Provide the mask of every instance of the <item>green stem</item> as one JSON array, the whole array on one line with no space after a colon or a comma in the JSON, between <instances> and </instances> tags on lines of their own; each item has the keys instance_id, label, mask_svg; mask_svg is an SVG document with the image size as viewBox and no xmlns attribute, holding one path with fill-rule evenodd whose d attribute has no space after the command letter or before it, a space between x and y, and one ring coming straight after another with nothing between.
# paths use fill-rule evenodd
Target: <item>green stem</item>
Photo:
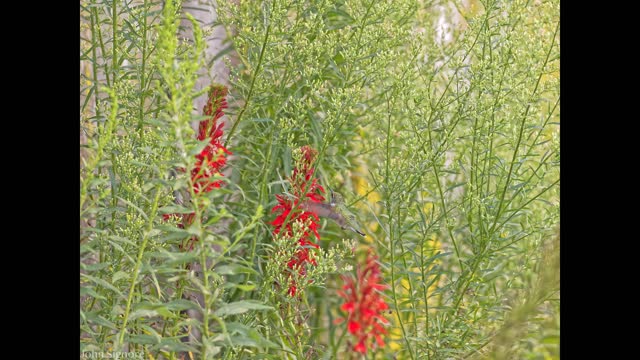
<instances>
[{"instance_id":1,"label":"green stem","mask_svg":"<svg viewBox=\"0 0 640 360\"><path fill-rule=\"evenodd\" d=\"M387 194L385 204L391 220L393 212L390 200L390 172L391 150L391 112L388 112L386 135L386 141L385 178ZM401 330L411 359L415 359L413 353L403 321L401 312L399 311L400 307L398 303L398 299L395 284L392 288L392 297ZM392 285L396 283L395 268L395 247L393 222L389 220L389 231L388 231L390 251L390 261L391 283ZM387 98L387 103L389 107L389 102Z\"/></svg>"},{"instance_id":2,"label":"green stem","mask_svg":"<svg viewBox=\"0 0 640 360\"><path fill-rule=\"evenodd\" d=\"M145 92L146 94L145 87L145 78L147 50L147 18L146 14L142 14L143 21L142 26L142 37L141 60L140 83L140 91L139 95L140 99L139 106L139 112L138 127L139 137L141 138L143 134L142 132L144 120L144 104L146 99ZM145 13L148 8L147 0L144 0L143 7Z\"/></svg>"},{"instance_id":3,"label":"green stem","mask_svg":"<svg viewBox=\"0 0 640 360\"><path fill-rule=\"evenodd\" d=\"M267 188L267 181L269 170L268 172L272 151L274 146L273 144L274 142L273 137L274 129L273 126L270 135L270 141L267 154L265 158L265 163L262 169L263 178L262 179L258 204L265 204L268 189ZM256 254L256 250L258 238L259 231L255 231L250 245L251 249L251 254L249 260L257 264ZM244 284L247 285L251 279L252 274L250 272L245 279Z\"/></svg>"},{"instance_id":4,"label":"green stem","mask_svg":"<svg viewBox=\"0 0 640 360\"><path fill-rule=\"evenodd\" d=\"M207 359L208 341L209 336L210 338L209 329L209 305L210 301L209 294L209 284L207 264L207 254L204 242L202 236L199 242L202 247L200 252L201 270L203 277L203 285L206 291L202 291L203 298L202 311L203 316L202 323L203 327L202 336L202 349L201 351L202 359Z\"/></svg>"},{"instance_id":5,"label":"green stem","mask_svg":"<svg viewBox=\"0 0 640 360\"><path fill-rule=\"evenodd\" d=\"M461 258L457 244L452 232L452 226L448 225L449 220L448 213L445 200L444 195L441 184L436 162L434 161L432 165L433 170L441 204L443 211L445 227L447 228L447 232L452 242L460 268L461 273L465 270Z\"/></svg>"},{"instance_id":6,"label":"green stem","mask_svg":"<svg viewBox=\"0 0 640 360\"><path fill-rule=\"evenodd\" d=\"M256 80L262 64L263 59L271 29L271 23L270 19L267 19L268 24L262 44L261 50L259 56L257 65L253 74L250 87L249 92L242 108L237 118L229 132L225 141L224 146L227 147L230 140L237 127L241 121L244 114L250 102L253 95ZM270 10L268 13L271 14Z\"/></svg>"},{"instance_id":7,"label":"green stem","mask_svg":"<svg viewBox=\"0 0 640 360\"><path fill-rule=\"evenodd\" d=\"M341 335L338 340L337 344L333 347L332 354L332 359L336 359L338 358L337 353L337 351L342 343L343 340L347 332L348 331L343 331Z\"/></svg>"},{"instance_id":8,"label":"green stem","mask_svg":"<svg viewBox=\"0 0 640 360\"><path fill-rule=\"evenodd\" d=\"M501 215L504 208L504 204L507 191L513 175L513 171L518 153L521 144L526 122L531 106L533 98L537 92L542 77L544 73L544 70L549 60L552 50L554 47L556 38L560 23L558 22L552 39L551 46L550 46L531 95L530 100L526 108L521 121L515 148L510 162L508 174L501 193L497 211L492 225L490 229L489 233L493 233L496 229L497 222Z\"/></svg>"},{"instance_id":9,"label":"green stem","mask_svg":"<svg viewBox=\"0 0 640 360\"><path fill-rule=\"evenodd\" d=\"M95 104L94 106L96 118L99 119L100 117L100 109L98 105L99 96L98 75L98 62L97 49L96 28L99 27L99 24L97 12L97 8L93 7L91 10L91 30L92 52L92 64L93 80L94 94Z\"/></svg>"},{"instance_id":10,"label":"green stem","mask_svg":"<svg viewBox=\"0 0 640 360\"><path fill-rule=\"evenodd\" d=\"M147 227L143 237L141 246L139 248L135 265L132 274L130 287L124 314L122 326L119 333L118 340L118 348L123 346L125 333L130 314L132 301L134 296L134 290L137 282L142 261L149 239L149 235L153 227L154 222L153 221L157 213L159 201L161 193L160 189L156 187L155 195L150 215L147 219Z\"/></svg>"},{"instance_id":11,"label":"green stem","mask_svg":"<svg viewBox=\"0 0 640 360\"><path fill-rule=\"evenodd\" d=\"M117 76L116 76L118 65L117 65L118 35L117 30L118 32L117 25L117 9L116 5L118 1L116 0L112 0L112 63L113 81L115 82Z\"/></svg>"},{"instance_id":12,"label":"green stem","mask_svg":"<svg viewBox=\"0 0 640 360\"><path fill-rule=\"evenodd\" d=\"M424 306L425 306L425 336L429 337L429 317L428 294L428 290L429 284L427 277L425 273L426 270L424 248L424 244L426 241L427 233L423 231L423 239L420 245L420 264L422 285ZM421 209L418 209L423 223L427 223L426 219ZM427 359L431 358L430 357L428 350L427 351ZM418 207L420 205L415 205Z\"/></svg>"},{"instance_id":13,"label":"green stem","mask_svg":"<svg viewBox=\"0 0 640 360\"><path fill-rule=\"evenodd\" d=\"M98 12L98 6L94 6L92 9L92 13L94 14L95 22L94 26L91 31L96 33L98 42L100 49L100 55L104 58L106 51L102 35L102 31L99 19ZM105 60L104 65L104 72L106 85L108 88L111 84L109 73L107 70L107 63ZM96 87L98 80L96 72ZM98 100L97 96L95 100ZM96 107L98 105L96 101ZM95 59L97 60L97 55Z\"/></svg>"}]
</instances>

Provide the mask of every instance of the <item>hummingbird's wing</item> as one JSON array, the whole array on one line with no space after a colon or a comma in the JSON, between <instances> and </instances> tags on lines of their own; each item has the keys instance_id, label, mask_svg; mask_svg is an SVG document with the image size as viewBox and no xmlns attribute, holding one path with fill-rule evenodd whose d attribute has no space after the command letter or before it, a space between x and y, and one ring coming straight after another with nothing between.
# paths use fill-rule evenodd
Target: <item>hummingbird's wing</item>
<instances>
[{"instance_id":1,"label":"hummingbird's wing","mask_svg":"<svg viewBox=\"0 0 640 360\"><path fill-rule=\"evenodd\" d=\"M329 204L310 201L306 201L301 204L303 210L312 212L321 217L331 217L332 211L331 207Z\"/></svg>"},{"instance_id":2,"label":"hummingbird's wing","mask_svg":"<svg viewBox=\"0 0 640 360\"><path fill-rule=\"evenodd\" d=\"M325 203L321 203L310 201L305 201L302 205L303 210L315 213L317 216L329 218L335 221L343 229L349 229L357 233L362 236L366 235L353 226L357 224L355 215L351 213L343 206L339 206L337 207L331 204Z\"/></svg>"}]
</instances>

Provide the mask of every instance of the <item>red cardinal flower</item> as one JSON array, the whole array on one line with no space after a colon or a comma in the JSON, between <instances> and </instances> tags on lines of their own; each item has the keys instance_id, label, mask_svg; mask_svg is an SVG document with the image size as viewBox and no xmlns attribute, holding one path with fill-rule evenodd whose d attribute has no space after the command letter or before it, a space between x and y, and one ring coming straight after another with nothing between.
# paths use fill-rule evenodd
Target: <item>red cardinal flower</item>
<instances>
[{"instance_id":1,"label":"red cardinal flower","mask_svg":"<svg viewBox=\"0 0 640 360\"><path fill-rule=\"evenodd\" d=\"M318 232L319 220L317 214L301 209L301 203L306 201L321 202L325 199L323 195L325 191L313 176L315 171L313 165L318 152L308 146L304 146L298 150L301 156L295 167L289 180L293 197L288 197L276 194L278 204L273 207L272 212L279 213L271 224L275 227L273 232L275 236L284 230L285 236L294 237L292 223L301 222L304 226L302 234L298 240L298 249L294 255L287 263L288 268L295 271L301 276L306 275L306 267L312 265L316 267L317 263L310 250L314 248L319 248L318 244L313 241L312 233L316 239L321 240ZM289 294L293 297L298 289L293 280L289 287Z\"/></svg>"},{"instance_id":2,"label":"red cardinal flower","mask_svg":"<svg viewBox=\"0 0 640 360\"><path fill-rule=\"evenodd\" d=\"M193 183L195 194L201 191L208 192L215 188L220 188L222 181L210 179L216 175L222 176L221 171L222 167L226 164L226 155L233 154L222 145L221 138L223 134L223 123L218 123L218 121L224 114L223 110L228 107L226 99L228 91L226 87L222 85L214 84L209 87L207 104L203 107L203 112L208 118L200 122L197 137L201 141L208 140L208 143L202 151L196 155L196 162L191 172L191 178ZM184 228L193 222L195 213L190 213L186 214L164 214L162 219L167 220L175 217L182 220L182 223L178 224L179 228ZM188 243L181 245L181 248L191 250L197 240L194 236L186 242Z\"/></svg>"},{"instance_id":3,"label":"red cardinal flower","mask_svg":"<svg viewBox=\"0 0 640 360\"><path fill-rule=\"evenodd\" d=\"M209 90L208 96L208 100L203 110L205 116L212 116L200 122L197 140L209 140L209 142L201 152L196 156L197 160L195 165L191 172L195 192L197 193L202 190L208 192L215 188L219 188L222 183L220 180L214 181L209 179L215 175L223 176L220 171L226 163L226 155L232 154L222 145L221 138L223 134L222 126L225 124L216 122L224 115L223 110L229 107L226 100L227 88L221 85L212 85Z\"/></svg>"},{"instance_id":4,"label":"red cardinal flower","mask_svg":"<svg viewBox=\"0 0 640 360\"><path fill-rule=\"evenodd\" d=\"M387 334L383 324L387 324L388 320L383 315L384 311L389 309L380 292L388 286L381 283L381 273L376 255L370 249L364 267L358 265L357 280L352 276L343 276L344 284L342 288L338 293L345 301L340 308L348 314L346 319L348 332L354 336L357 341L353 348L357 352L366 354L368 347L373 347L373 338L379 347L385 346L381 335ZM338 318L336 322L344 322L345 318Z\"/></svg>"}]
</instances>

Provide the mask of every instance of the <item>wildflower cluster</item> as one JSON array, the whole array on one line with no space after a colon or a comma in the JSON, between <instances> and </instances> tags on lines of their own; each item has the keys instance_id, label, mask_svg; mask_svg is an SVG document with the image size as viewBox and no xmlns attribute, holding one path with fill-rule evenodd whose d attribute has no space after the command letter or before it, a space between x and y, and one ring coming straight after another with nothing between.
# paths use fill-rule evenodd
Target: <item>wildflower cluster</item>
<instances>
[{"instance_id":1,"label":"wildflower cluster","mask_svg":"<svg viewBox=\"0 0 640 360\"><path fill-rule=\"evenodd\" d=\"M314 162L317 155L317 151L308 146L304 146L297 150L297 160L292 175L289 179L292 196L275 195L278 202L271 211L278 214L272 224L275 228L273 232L275 236L281 233L288 237L299 236L297 240L298 248L294 255L287 263L287 267L292 271L297 271L300 276L305 276L307 266L317 266L316 261L311 250L320 248L314 240L321 240L318 232L319 220L318 215L301 207L301 204L307 201L320 203L324 201L324 190L314 177ZM289 286L289 295L294 296L298 288L293 279ZM291 225L296 222L302 224L302 230L295 234Z\"/></svg>"},{"instance_id":2,"label":"wildflower cluster","mask_svg":"<svg viewBox=\"0 0 640 360\"><path fill-rule=\"evenodd\" d=\"M374 338L378 346L384 346L382 335L387 334L383 324L387 324L388 320L382 314L389 308L379 291L388 287L382 283L381 271L376 256L370 249L364 266L358 266L356 279L352 276L343 276L344 284L338 295L346 300L340 308L348 314L346 318L348 332L356 338L356 343L353 348L357 352L366 354L368 347L372 347ZM345 322L345 318L336 319L336 323Z\"/></svg>"},{"instance_id":3,"label":"wildflower cluster","mask_svg":"<svg viewBox=\"0 0 640 360\"><path fill-rule=\"evenodd\" d=\"M223 110L228 107L226 99L228 89L221 85L212 85L209 90L208 95L208 100L203 110L204 115L211 117L200 122L197 139L202 141L206 140L210 141L201 152L195 156L197 160L191 174L195 192L197 193L201 191L208 192L215 188L219 188L222 183L221 179L215 181L210 179L216 175L222 176L220 170L226 163L226 155L232 154L222 144L221 139L223 132L222 128L224 123L218 121L224 114Z\"/></svg>"},{"instance_id":4,"label":"wildflower cluster","mask_svg":"<svg viewBox=\"0 0 640 360\"><path fill-rule=\"evenodd\" d=\"M226 156L232 154L223 145L221 139L223 135L222 127L225 124L217 121L224 115L224 111L228 106L226 99L228 91L226 87L222 85L214 84L209 87L207 102L203 109L203 113L207 118L199 123L197 139L201 141L208 141L207 145L196 155L196 162L191 172L191 178L195 194L202 192L206 193L216 188L220 188L222 180L213 180L214 177L222 176L221 169L226 165ZM192 223L196 213L188 213L186 214L166 214L162 217L166 220L172 218L176 218L182 221L178 225L181 229ZM191 237L187 249L192 249L196 239Z\"/></svg>"}]
</instances>

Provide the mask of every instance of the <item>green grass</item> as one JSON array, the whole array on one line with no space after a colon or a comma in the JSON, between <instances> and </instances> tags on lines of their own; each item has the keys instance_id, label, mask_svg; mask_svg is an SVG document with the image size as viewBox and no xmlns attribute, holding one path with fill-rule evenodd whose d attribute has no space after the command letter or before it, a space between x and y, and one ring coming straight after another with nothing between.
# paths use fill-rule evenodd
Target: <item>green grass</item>
<instances>
[{"instance_id":1,"label":"green grass","mask_svg":"<svg viewBox=\"0 0 640 360\"><path fill-rule=\"evenodd\" d=\"M235 359L348 359L559 359L559 1L294 1L218 1L218 24L226 28L234 52L220 55L237 57L231 68L228 117L233 125L224 132L225 145L234 155L228 158L229 173L222 188L196 194L188 174L174 169L192 169L204 143L196 140L192 124L204 118L192 112L198 70L210 65L203 55L208 28L194 24L194 37L187 41L178 36L180 20L189 9L172 1L81 1L81 131L86 140L81 145L81 321L80 352L141 352L147 359L174 358L189 352L196 358ZM295 241L272 236L276 195L291 192L288 180L299 161L295 150L306 144L318 150L315 175L326 189L342 193L367 235L364 239L326 220L321 220L318 266L308 269L299 297L287 296L284 270L295 249ZM355 353L345 324L333 324L343 313L337 291L342 284L341 275L352 273L368 248L377 252L387 289L382 293L391 310L385 347L370 349L365 357ZM184 229L163 220L163 214L195 212L194 223ZM199 239L193 251L181 251L180 244L193 237ZM176 205L174 193L187 193L192 202ZM201 335L184 342L187 331Z\"/></svg>"}]
</instances>

